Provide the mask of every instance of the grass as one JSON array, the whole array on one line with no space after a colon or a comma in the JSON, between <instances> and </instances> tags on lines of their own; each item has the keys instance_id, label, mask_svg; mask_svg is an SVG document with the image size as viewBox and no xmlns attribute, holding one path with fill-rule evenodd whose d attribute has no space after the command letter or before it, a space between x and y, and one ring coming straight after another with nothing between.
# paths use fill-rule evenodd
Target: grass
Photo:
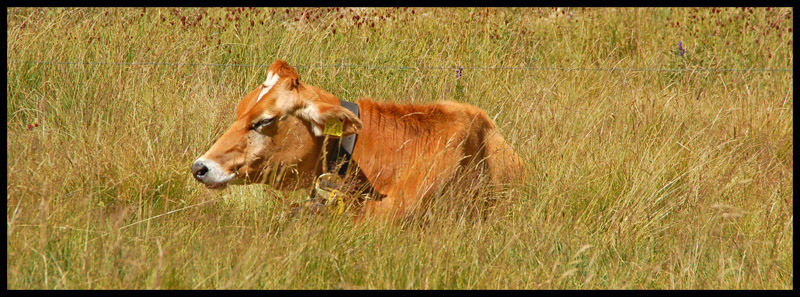
<instances>
[{"instance_id":1,"label":"grass","mask_svg":"<svg viewBox=\"0 0 800 297\"><path fill-rule=\"evenodd\" d=\"M793 71L708 71L703 69L793 68L793 8L783 8L491 9L369 8L212 9L208 8L7 8L7 280L9 289L250 289L382 288L457 289L793 289ZM486 110L531 169L530 177L484 221L463 214L473 192L441 191L425 224L355 224L343 217L283 219L289 203L300 198L303 192L281 193L259 185L231 187L220 192L206 189L190 177L190 163L207 149L231 122L237 101L266 78L266 67L227 67L190 64L268 64L278 57L298 66L301 79L349 101L366 96L389 102L432 102L444 99L470 103ZM29 61L163 62L175 65L77 64L34 63ZM410 66L405 68L311 67L336 64ZM561 67L570 69L476 69L472 66ZM459 78L454 69L426 69L421 67L465 67ZM663 71L632 71L645 67ZM616 71L590 70L615 67Z\"/></svg>"}]
</instances>

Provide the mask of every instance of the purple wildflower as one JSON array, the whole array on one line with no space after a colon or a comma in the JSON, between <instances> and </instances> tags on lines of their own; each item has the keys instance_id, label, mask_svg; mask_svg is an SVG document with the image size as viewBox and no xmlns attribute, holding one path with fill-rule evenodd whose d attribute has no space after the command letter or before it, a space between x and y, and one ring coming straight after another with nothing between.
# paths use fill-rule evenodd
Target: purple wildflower
<instances>
[{"instance_id":1,"label":"purple wildflower","mask_svg":"<svg viewBox=\"0 0 800 297\"><path fill-rule=\"evenodd\" d=\"M459 67L456 73L456 78L460 78L462 74L463 68L464 67L459 66Z\"/></svg>"},{"instance_id":2,"label":"purple wildflower","mask_svg":"<svg viewBox=\"0 0 800 297\"><path fill-rule=\"evenodd\" d=\"M681 56L683 56L685 52L685 50L682 45L682 41L679 41L678 46L678 54Z\"/></svg>"}]
</instances>

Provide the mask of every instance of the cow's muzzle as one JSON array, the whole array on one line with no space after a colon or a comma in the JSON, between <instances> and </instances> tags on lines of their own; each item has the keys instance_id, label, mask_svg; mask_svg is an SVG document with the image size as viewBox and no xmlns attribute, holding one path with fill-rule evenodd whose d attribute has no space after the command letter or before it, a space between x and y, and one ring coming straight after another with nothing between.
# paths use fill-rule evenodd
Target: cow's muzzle
<instances>
[{"instance_id":1,"label":"cow's muzzle","mask_svg":"<svg viewBox=\"0 0 800 297\"><path fill-rule=\"evenodd\" d=\"M193 175L197 180L202 182L204 177L208 171L208 167L204 165L201 161L195 161L192 166L192 173Z\"/></svg>"},{"instance_id":2,"label":"cow's muzzle","mask_svg":"<svg viewBox=\"0 0 800 297\"><path fill-rule=\"evenodd\" d=\"M216 162L200 158L193 163L192 168L192 174L195 179L204 184L209 188L215 189L216 188L223 188L237 175L234 173L226 173Z\"/></svg>"}]
</instances>

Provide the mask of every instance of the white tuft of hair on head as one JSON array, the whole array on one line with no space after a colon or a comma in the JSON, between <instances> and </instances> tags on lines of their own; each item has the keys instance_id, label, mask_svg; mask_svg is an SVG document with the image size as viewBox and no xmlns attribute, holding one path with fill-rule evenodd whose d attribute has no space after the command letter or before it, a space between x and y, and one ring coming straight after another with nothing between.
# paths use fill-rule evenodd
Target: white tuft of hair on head
<instances>
[{"instance_id":1,"label":"white tuft of hair on head","mask_svg":"<svg viewBox=\"0 0 800 297\"><path fill-rule=\"evenodd\" d=\"M262 97L269 92L270 89L277 83L280 78L280 76L275 74L271 71L269 71L268 74L267 78L262 85L262 90L257 98L256 102L259 102Z\"/></svg>"}]
</instances>

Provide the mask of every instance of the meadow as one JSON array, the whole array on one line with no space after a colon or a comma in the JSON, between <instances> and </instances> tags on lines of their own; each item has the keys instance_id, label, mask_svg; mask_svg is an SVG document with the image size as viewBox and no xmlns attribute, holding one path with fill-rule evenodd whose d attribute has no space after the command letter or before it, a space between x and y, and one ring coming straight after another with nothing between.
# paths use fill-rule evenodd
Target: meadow
<instances>
[{"instance_id":1,"label":"meadow","mask_svg":"<svg viewBox=\"0 0 800 297\"><path fill-rule=\"evenodd\" d=\"M7 289L767 289L793 289L793 8L42 8L7 8ZM295 65L303 81L351 101L367 96L378 101L426 103L447 99L474 104L487 112L530 169L530 174L483 220L469 215L469 202L484 194L447 189L438 192L424 222L354 224L347 216L285 218L288 204L302 199L303 191L278 192L264 185L234 186L221 191L207 189L191 177L190 166L232 123L237 102L265 79L268 65L277 58Z\"/></svg>"}]
</instances>

